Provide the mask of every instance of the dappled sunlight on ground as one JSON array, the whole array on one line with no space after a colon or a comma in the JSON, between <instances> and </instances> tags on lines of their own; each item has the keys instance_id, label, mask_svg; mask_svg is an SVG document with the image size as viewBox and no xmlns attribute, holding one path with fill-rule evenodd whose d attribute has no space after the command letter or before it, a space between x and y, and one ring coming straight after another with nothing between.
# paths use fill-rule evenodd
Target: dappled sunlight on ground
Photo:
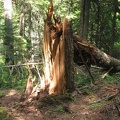
<instances>
[{"instance_id":1,"label":"dappled sunlight on ground","mask_svg":"<svg viewBox=\"0 0 120 120\"><path fill-rule=\"evenodd\" d=\"M8 96L12 96L18 93L17 92L17 91L13 89L12 89L5 95Z\"/></svg>"}]
</instances>

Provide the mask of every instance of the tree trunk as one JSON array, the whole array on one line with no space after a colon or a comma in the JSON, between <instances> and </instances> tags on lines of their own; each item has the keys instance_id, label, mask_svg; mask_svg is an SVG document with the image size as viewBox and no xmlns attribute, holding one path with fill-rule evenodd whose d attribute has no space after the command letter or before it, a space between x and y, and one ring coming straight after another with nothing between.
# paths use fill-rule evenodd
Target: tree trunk
<instances>
[{"instance_id":1,"label":"tree trunk","mask_svg":"<svg viewBox=\"0 0 120 120\"><path fill-rule=\"evenodd\" d=\"M117 14L116 4L117 6L117 0L114 0L113 3L113 14L112 27L112 33L111 40L109 46L109 54L112 55L114 46L114 44L116 37L116 21L117 17L116 12Z\"/></svg>"},{"instance_id":2,"label":"tree trunk","mask_svg":"<svg viewBox=\"0 0 120 120\"><path fill-rule=\"evenodd\" d=\"M72 91L74 90L74 73L73 60L73 56L74 58L73 53L73 45L72 30L72 26L70 21L69 21L65 18L63 21L63 35L62 35L63 37L63 41L65 41L64 46L65 44L65 54L64 52L65 56L65 71L66 85L66 89L71 92Z\"/></svg>"},{"instance_id":3,"label":"tree trunk","mask_svg":"<svg viewBox=\"0 0 120 120\"><path fill-rule=\"evenodd\" d=\"M12 17L12 0L4 0L4 7L5 13L4 11L5 23L5 36L4 45L6 45L6 57L5 62L10 64L14 64L14 44L13 46L14 41L13 32Z\"/></svg>"},{"instance_id":4,"label":"tree trunk","mask_svg":"<svg viewBox=\"0 0 120 120\"><path fill-rule=\"evenodd\" d=\"M96 28L95 36L95 40L96 48L97 46L100 50L102 46L101 43L101 30L100 25L101 21L100 10L101 9L100 5L100 1L98 0L96 1L94 1L97 6L96 16L95 20ZM94 23L94 22L93 21L93 23Z\"/></svg>"},{"instance_id":5,"label":"tree trunk","mask_svg":"<svg viewBox=\"0 0 120 120\"><path fill-rule=\"evenodd\" d=\"M28 33L29 39L27 41L28 43L29 44L30 44L31 44L32 40L31 36L32 38L32 9L31 4L27 4L28 9L27 7L28 11L27 9L28 13L28 22L29 20L28 25ZM28 45L28 50L29 52L30 50L32 45L29 46L29 45Z\"/></svg>"},{"instance_id":6,"label":"tree trunk","mask_svg":"<svg viewBox=\"0 0 120 120\"><path fill-rule=\"evenodd\" d=\"M20 20L20 35L23 36L25 35L25 8L24 1L21 2L21 7Z\"/></svg>"},{"instance_id":7,"label":"tree trunk","mask_svg":"<svg viewBox=\"0 0 120 120\"><path fill-rule=\"evenodd\" d=\"M84 58L84 62L83 60L82 62L95 65L101 67L108 69L112 68L115 71L120 71L120 60L118 60L114 58L103 52L97 48L86 41L82 39L78 36L77 35L73 35L74 43L74 62L78 64L79 66L81 63L81 54Z\"/></svg>"},{"instance_id":8,"label":"tree trunk","mask_svg":"<svg viewBox=\"0 0 120 120\"><path fill-rule=\"evenodd\" d=\"M53 4L51 3L48 8L47 17L46 21L45 19L44 34L44 44L43 42L44 50L44 78L42 82L41 83L41 89L46 90L47 90L49 94L61 94L65 93L66 90L71 91L75 90L74 89L73 72L74 72L73 67L73 58L72 39L72 35L71 22L70 22L66 19L63 20L63 24L62 24L59 16L55 16L53 13ZM52 18L53 17L55 23L53 23Z\"/></svg>"},{"instance_id":9,"label":"tree trunk","mask_svg":"<svg viewBox=\"0 0 120 120\"><path fill-rule=\"evenodd\" d=\"M81 10L80 21L80 36L85 39L87 39L88 35L88 30L89 26L88 28L89 24L89 18L90 4L90 0L82 0L81 6Z\"/></svg>"}]
</instances>

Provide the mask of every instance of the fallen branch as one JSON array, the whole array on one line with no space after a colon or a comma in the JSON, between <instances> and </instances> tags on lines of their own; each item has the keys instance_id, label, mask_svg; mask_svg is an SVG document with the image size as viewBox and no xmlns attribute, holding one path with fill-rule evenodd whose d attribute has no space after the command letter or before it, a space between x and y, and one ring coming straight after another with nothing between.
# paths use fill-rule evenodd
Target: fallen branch
<instances>
[{"instance_id":1,"label":"fallen branch","mask_svg":"<svg viewBox=\"0 0 120 120\"><path fill-rule=\"evenodd\" d=\"M103 80L106 76L113 68L112 66L101 78Z\"/></svg>"},{"instance_id":2,"label":"fallen branch","mask_svg":"<svg viewBox=\"0 0 120 120\"><path fill-rule=\"evenodd\" d=\"M105 97L101 99L98 99L98 100L91 103L90 104L100 103L101 101L108 100L112 99L117 96L119 92L116 93L109 96L108 95Z\"/></svg>"},{"instance_id":3,"label":"fallen branch","mask_svg":"<svg viewBox=\"0 0 120 120\"><path fill-rule=\"evenodd\" d=\"M118 112L118 113L120 117L120 107L117 105L115 105L116 108Z\"/></svg>"},{"instance_id":4,"label":"fallen branch","mask_svg":"<svg viewBox=\"0 0 120 120\"><path fill-rule=\"evenodd\" d=\"M40 62L38 63L31 63L19 64L13 65L1 66L0 68L4 68L17 67L21 66L34 65L42 65L43 63L44 62Z\"/></svg>"}]
</instances>

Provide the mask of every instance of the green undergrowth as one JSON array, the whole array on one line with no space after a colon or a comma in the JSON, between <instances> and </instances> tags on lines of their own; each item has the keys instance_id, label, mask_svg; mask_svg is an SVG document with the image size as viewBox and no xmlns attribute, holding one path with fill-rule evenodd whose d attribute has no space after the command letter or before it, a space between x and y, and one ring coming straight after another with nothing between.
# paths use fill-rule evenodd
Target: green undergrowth
<instances>
[{"instance_id":1,"label":"green undergrowth","mask_svg":"<svg viewBox=\"0 0 120 120\"><path fill-rule=\"evenodd\" d=\"M5 96L2 90L0 90L0 98L1 98Z\"/></svg>"},{"instance_id":2,"label":"green undergrowth","mask_svg":"<svg viewBox=\"0 0 120 120\"><path fill-rule=\"evenodd\" d=\"M13 88L18 89L23 89L25 87L26 81L28 77L28 72L25 67L21 67L15 68L16 67L11 68L3 67L3 69L1 63L0 66L1 66L0 73L0 88L4 89L8 89L12 88L15 89Z\"/></svg>"},{"instance_id":3,"label":"green undergrowth","mask_svg":"<svg viewBox=\"0 0 120 120\"><path fill-rule=\"evenodd\" d=\"M93 100L93 103L89 104L90 106L90 108L95 108L102 107L110 101L112 100L108 100L106 97L106 99L102 99L101 97L101 100L97 102L98 99L99 100L100 98L98 97L96 100L96 98L97 94L98 96L100 95L98 94L103 94L105 93L99 93L102 92L106 86L120 87L120 72L113 73L109 73L104 77L106 78L102 79L102 76L106 74L105 73L108 71L101 71L99 72L91 72L94 78L96 83L95 84L91 84L91 80L90 76L86 75L88 74L84 74L78 73L80 74L75 74L74 79L75 77L75 84L78 89L79 87L79 91L89 99L92 99L90 100L94 99L95 97L96 101L96 102Z\"/></svg>"},{"instance_id":4,"label":"green undergrowth","mask_svg":"<svg viewBox=\"0 0 120 120\"><path fill-rule=\"evenodd\" d=\"M12 120L11 115L10 117L4 107L0 107L0 120Z\"/></svg>"},{"instance_id":5,"label":"green undergrowth","mask_svg":"<svg viewBox=\"0 0 120 120\"><path fill-rule=\"evenodd\" d=\"M89 106L93 107L98 107L102 106L102 103L94 103Z\"/></svg>"},{"instance_id":6,"label":"green undergrowth","mask_svg":"<svg viewBox=\"0 0 120 120\"><path fill-rule=\"evenodd\" d=\"M75 101L75 98L69 94L66 93L65 95L53 95L52 97L52 95L41 98L40 103L38 107L39 109L43 109L43 108L47 107L49 113L56 112L69 112L69 110L67 106L64 104Z\"/></svg>"},{"instance_id":7,"label":"green undergrowth","mask_svg":"<svg viewBox=\"0 0 120 120\"><path fill-rule=\"evenodd\" d=\"M111 85L115 85L120 86L120 72L116 72L118 73L111 73L106 76L105 81L104 83L107 84Z\"/></svg>"},{"instance_id":8,"label":"green undergrowth","mask_svg":"<svg viewBox=\"0 0 120 120\"><path fill-rule=\"evenodd\" d=\"M78 73L80 74L75 73L74 77L76 86L79 87L89 86L92 85L91 82L91 77L89 75L85 74ZM117 73L108 73L102 81L102 84L105 85L113 85L114 86L115 85L120 86L120 72L115 72ZM92 72L91 73L94 78L95 81L101 81L101 77L106 73L106 71L100 72L93 72L91 69Z\"/></svg>"},{"instance_id":9,"label":"green undergrowth","mask_svg":"<svg viewBox=\"0 0 120 120\"><path fill-rule=\"evenodd\" d=\"M91 84L91 80L90 76L89 76L85 74L84 75L80 73L81 74L75 74L74 79L75 77L75 84L77 88L79 88L82 93L82 94L86 95L90 98L92 98L93 97L94 99L94 93L95 95L97 90L98 91L106 86L113 86L120 87L120 72L112 73L108 73L103 80L102 78L101 80L102 76L107 72L105 71L101 71L103 72L92 72L92 74L94 77L96 83L95 84ZM96 106L100 106L102 104L100 103L94 103L96 104L92 104L92 107Z\"/></svg>"}]
</instances>

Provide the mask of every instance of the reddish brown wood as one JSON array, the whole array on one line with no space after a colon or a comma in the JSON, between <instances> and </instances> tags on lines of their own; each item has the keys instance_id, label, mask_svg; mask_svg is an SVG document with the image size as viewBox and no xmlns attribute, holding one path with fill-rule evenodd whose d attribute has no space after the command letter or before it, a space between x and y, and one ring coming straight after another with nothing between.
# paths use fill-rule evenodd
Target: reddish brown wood
<instances>
[{"instance_id":1,"label":"reddish brown wood","mask_svg":"<svg viewBox=\"0 0 120 120\"><path fill-rule=\"evenodd\" d=\"M44 34L44 41L43 45L44 49L44 79L42 84L41 85L41 89L46 90L47 90L49 94L63 94L68 89L74 90L73 73L74 72L73 67L73 51L72 46L73 48L72 37L72 32L71 22L70 22L66 19L64 19L63 24L61 21L59 16L55 16L55 14L53 14L53 7L52 2L48 8L47 17L45 21ZM55 20L53 21L52 22L52 17Z\"/></svg>"},{"instance_id":2,"label":"reddish brown wood","mask_svg":"<svg viewBox=\"0 0 120 120\"><path fill-rule=\"evenodd\" d=\"M34 81L33 81L31 76L29 76L27 82L25 92L25 98L27 99L31 94L33 89Z\"/></svg>"}]
</instances>

